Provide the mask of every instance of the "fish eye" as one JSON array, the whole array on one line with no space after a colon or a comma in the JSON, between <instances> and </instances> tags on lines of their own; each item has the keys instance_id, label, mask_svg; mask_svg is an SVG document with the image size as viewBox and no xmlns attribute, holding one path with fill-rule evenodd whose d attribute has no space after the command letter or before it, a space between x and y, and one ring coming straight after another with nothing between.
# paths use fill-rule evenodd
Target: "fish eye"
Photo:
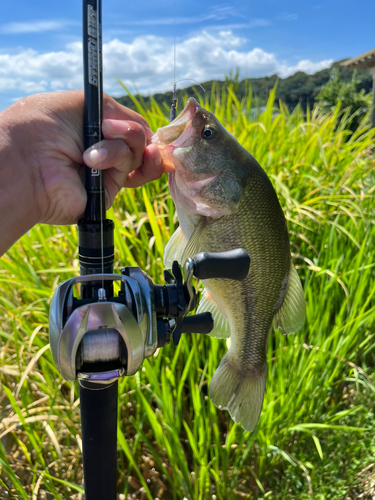
<instances>
[{"instance_id":1,"label":"fish eye","mask_svg":"<svg viewBox=\"0 0 375 500\"><path fill-rule=\"evenodd\" d=\"M213 138L215 135L215 130L211 127L207 125L206 125L203 130L201 134L202 138L208 140L213 139Z\"/></svg>"}]
</instances>

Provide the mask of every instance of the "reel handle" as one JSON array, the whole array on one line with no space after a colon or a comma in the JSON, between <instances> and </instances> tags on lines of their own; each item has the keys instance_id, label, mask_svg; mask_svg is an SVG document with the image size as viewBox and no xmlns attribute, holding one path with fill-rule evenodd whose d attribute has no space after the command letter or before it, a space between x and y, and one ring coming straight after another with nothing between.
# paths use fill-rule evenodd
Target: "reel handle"
<instances>
[{"instance_id":1,"label":"reel handle","mask_svg":"<svg viewBox=\"0 0 375 500\"><path fill-rule=\"evenodd\" d=\"M182 325L182 333L190 333L207 334L211 332L214 326L214 323L212 315L210 312L206 312L184 317Z\"/></svg>"},{"instance_id":2,"label":"reel handle","mask_svg":"<svg viewBox=\"0 0 375 500\"><path fill-rule=\"evenodd\" d=\"M218 253L202 252L194 256L193 260L194 264L194 276L199 279L222 278L240 281L244 280L248 274L250 266L250 255L242 248L232 250Z\"/></svg>"}]
</instances>

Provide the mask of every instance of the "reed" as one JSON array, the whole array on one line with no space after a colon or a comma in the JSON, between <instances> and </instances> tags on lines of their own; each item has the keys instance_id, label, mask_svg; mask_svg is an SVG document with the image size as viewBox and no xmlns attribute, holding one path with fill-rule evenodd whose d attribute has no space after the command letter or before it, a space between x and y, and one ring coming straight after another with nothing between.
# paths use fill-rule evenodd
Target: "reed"
<instances>
[{"instance_id":1,"label":"reed","mask_svg":"<svg viewBox=\"0 0 375 500\"><path fill-rule=\"evenodd\" d=\"M219 96L215 90L200 103L214 112L220 121L261 164L273 181L288 221L294 262L301 278L307 302L307 321L301 333L284 338L279 331L271 334L268 349L269 375L261 419L253 433L244 432L225 412L215 409L208 396L208 384L226 349L226 342L202 336L184 336L178 347L169 346L147 361L135 376L122 379L119 385L118 465L118 492L126 499L215 499L348 498L358 488L356 475L369 464L374 448L373 436L374 388L373 383L375 320L375 231L374 198L375 187L374 132L364 122L353 135L348 129L349 115L337 120L338 110L323 116L316 107L304 114L299 107L290 113L281 102L276 108L274 90L263 113L251 108L251 95L239 102L231 87ZM14 245L0 261L0 416L0 498L39 499L75 499L82 490L82 466L80 450L79 404L77 386L61 379L48 348L48 316L51 297L58 283L78 273L76 227L37 226ZM108 215L115 220L116 270L128 265L139 265L157 282L162 283L163 249L178 223L165 177L141 188L122 190ZM151 102L149 109L137 101L138 111L144 115L154 130L167 123L167 110Z\"/></svg>"}]
</instances>

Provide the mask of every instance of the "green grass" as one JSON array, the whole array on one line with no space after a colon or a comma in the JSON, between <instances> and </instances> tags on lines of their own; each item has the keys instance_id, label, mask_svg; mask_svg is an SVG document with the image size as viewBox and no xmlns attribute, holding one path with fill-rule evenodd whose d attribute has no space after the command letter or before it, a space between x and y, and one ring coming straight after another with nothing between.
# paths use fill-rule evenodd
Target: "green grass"
<instances>
[{"instance_id":1,"label":"green grass","mask_svg":"<svg viewBox=\"0 0 375 500\"><path fill-rule=\"evenodd\" d=\"M254 433L245 432L231 421L227 413L216 409L208 397L208 384L226 349L226 342L200 336L184 336L178 347L169 346L143 364L136 376L120 380L118 442L118 491L124 498L161 499L326 499L357 498L360 493L373 489L374 425L375 403L373 377L375 362L375 226L374 203L375 182L374 133L363 124L353 136L347 131L348 115L337 122L336 114L321 116L316 108L305 115L298 107L291 113L280 103L280 112L275 114L274 93L256 122L250 121L251 97L240 103L230 89L218 97L214 91L202 102L257 159L273 181L288 221L294 262L301 278L307 301L307 323L302 331L286 338L278 332L271 334L268 350L269 375L261 419ZM0 384L0 440L0 498L29 499L75 499L82 490L82 464L80 450L79 404L77 386L61 379L48 348L48 314L51 297L58 283L78 273L76 227L36 226L0 260ZM137 190L122 190L108 215L115 220L116 270L127 265L138 265L161 284L163 249L177 224L173 203L168 194L166 177ZM154 130L167 122L167 112L152 102L149 110L138 102L138 108Z\"/></svg>"}]
</instances>

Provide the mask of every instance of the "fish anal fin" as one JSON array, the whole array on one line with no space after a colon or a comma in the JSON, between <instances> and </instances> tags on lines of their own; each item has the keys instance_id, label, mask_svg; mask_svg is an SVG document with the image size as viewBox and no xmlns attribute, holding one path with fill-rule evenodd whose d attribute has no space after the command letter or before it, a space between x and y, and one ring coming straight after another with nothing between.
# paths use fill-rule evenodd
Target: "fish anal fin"
<instances>
[{"instance_id":1,"label":"fish anal fin","mask_svg":"<svg viewBox=\"0 0 375 500\"><path fill-rule=\"evenodd\" d=\"M208 334L215 338L229 338L231 334L230 326L228 320L220 310L218 305L210 293L206 290L204 290L202 298L200 300L198 308L196 313L211 312L214 322L214 329Z\"/></svg>"},{"instance_id":2,"label":"fish anal fin","mask_svg":"<svg viewBox=\"0 0 375 500\"><path fill-rule=\"evenodd\" d=\"M167 244L164 251L163 264L167 269L171 269L174 260L181 262L182 255L186 246L188 242L187 238L180 227L179 226L175 232L172 235Z\"/></svg>"},{"instance_id":3,"label":"fish anal fin","mask_svg":"<svg viewBox=\"0 0 375 500\"><path fill-rule=\"evenodd\" d=\"M304 325L306 313L306 304L300 279L292 263L291 264L288 287L285 296L281 305L274 315L273 324L275 331L280 328L283 334L290 334L298 332Z\"/></svg>"}]
</instances>

